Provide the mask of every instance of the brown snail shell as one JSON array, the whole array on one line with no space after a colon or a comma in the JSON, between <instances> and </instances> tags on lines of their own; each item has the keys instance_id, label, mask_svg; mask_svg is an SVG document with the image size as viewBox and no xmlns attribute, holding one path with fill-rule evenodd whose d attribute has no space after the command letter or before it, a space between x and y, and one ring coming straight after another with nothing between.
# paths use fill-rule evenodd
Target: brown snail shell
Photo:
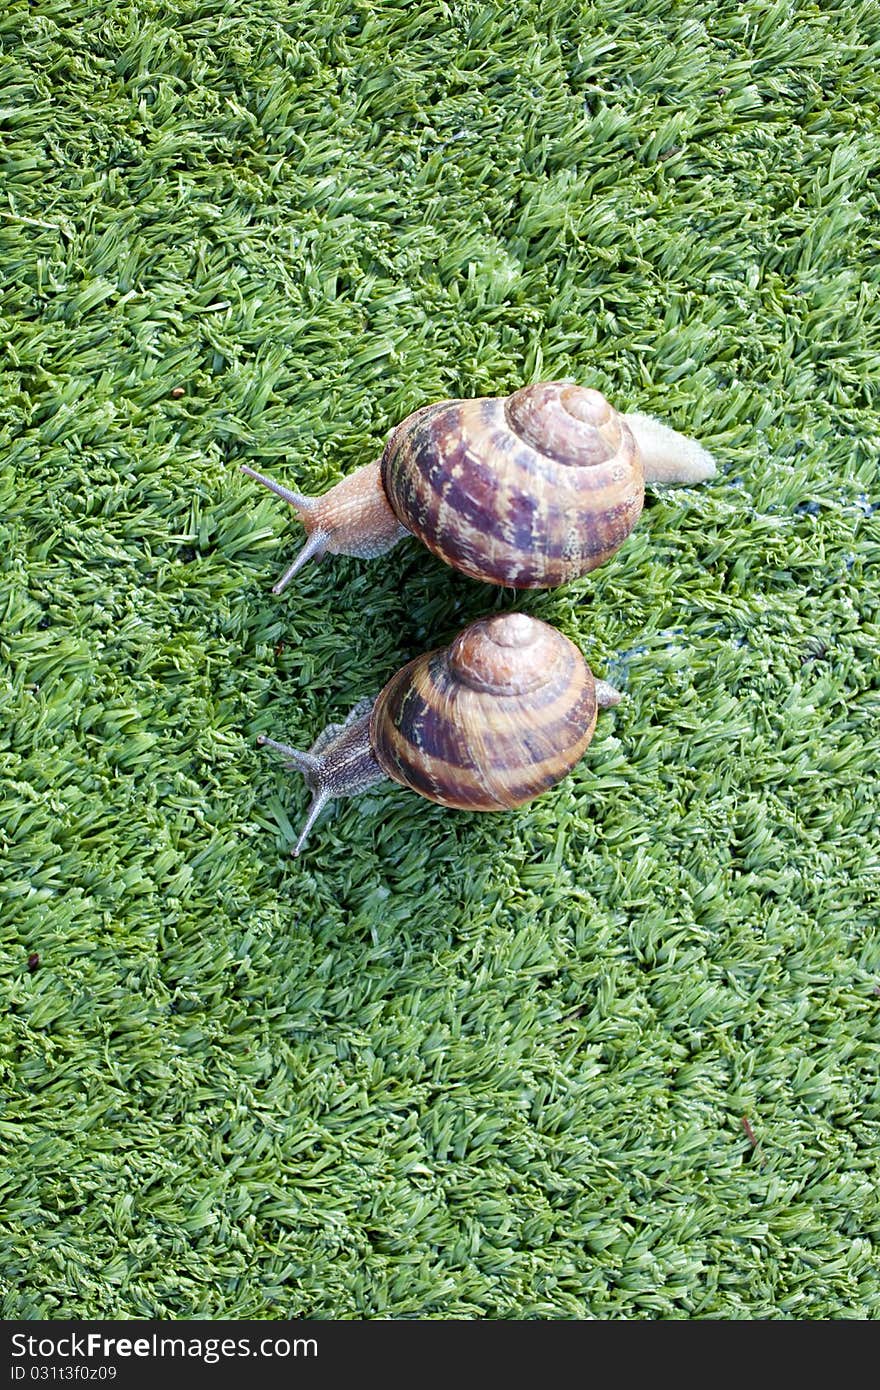
<instances>
[{"instance_id":1,"label":"brown snail shell","mask_svg":"<svg viewBox=\"0 0 880 1390\"><path fill-rule=\"evenodd\" d=\"M545 383L522 388L508 397L442 402L413 413L390 436L380 463L385 494L398 520L442 560L476 580L519 588L554 587L586 573L609 559L632 530L643 508L644 472L634 437L624 419L598 391L564 383Z\"/></svg>"},{"instance_id":2,"label":"brown snail shell","mask_svg":"<svg viewBox=\"0 0 880 1390\"><path fill-rule=\"evenodd\" d=\"M397 672L378 695L370 718L370 740L376 761L389 777L437 803L466 810L495 811L521 806L548 789L571 771L586 750L595 729L597 706L596 683L581 653L566 637L546 624L519 612L475 622L446 647L422 655Z\"/></svg>"}]
</instances>

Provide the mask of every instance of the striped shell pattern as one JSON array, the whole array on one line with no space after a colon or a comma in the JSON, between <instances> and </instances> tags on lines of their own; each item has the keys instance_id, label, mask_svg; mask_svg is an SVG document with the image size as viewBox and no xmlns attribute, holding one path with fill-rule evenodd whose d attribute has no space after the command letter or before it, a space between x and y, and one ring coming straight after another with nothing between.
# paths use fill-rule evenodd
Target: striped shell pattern
<instances>
[{"instance_id":1,"label":"striped shell pattern","mask_svg":"<svg viewBox=\"0 0 880 1390\"><path fill-rule=\"evenodd\" d=\"M446 401L422 408L405 419L391 434L381 461L383 488L398 520L442 560L477 580L520 588L543 588L565 583L597 567L613 554L635 525L643 505L644 477L638 450L628 425L598 391L566 383L553 382L527 386L507 397Z\"/></svg>"},{"instance_id":2,"label":"striped shell pattern","mask_svg":"<svg viewBox=\"0 0 880 1390\"><path fill-rule=\"evenodd\" d=\"M543 622L518 612L471 623L448 647L424 654L397 672L378 695L370 721L370 739L375 757L386 775L441 805L479 811L504 810L524 804L562 779L580 759L593 735L597 713L595 681L580 652L566 637Z\"/></svg>"}]
</instances>

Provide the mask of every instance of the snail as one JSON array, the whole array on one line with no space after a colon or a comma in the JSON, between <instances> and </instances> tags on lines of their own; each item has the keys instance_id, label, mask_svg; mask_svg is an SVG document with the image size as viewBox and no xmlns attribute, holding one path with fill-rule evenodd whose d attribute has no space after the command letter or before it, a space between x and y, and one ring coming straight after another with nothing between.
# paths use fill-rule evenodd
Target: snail
<instances>
[{"instance_id":1,"label":"snail","mask_svg":"<svg viewBox=\"0 0 880 1390\"><path fill-rule=\"evenodd\" d=\"M330 724L306 753L260 734L257 743L281 753L288 768L302 772L313 795L294 853L298 856L318 815L330 799L357 794L389 778L440 805L474 811L500 811L521 806L559 782L579 761L593 737L598 709L618 704L621 693L593 675L578 648L554 628L521 612L480 619L467 627L448 645L417 657L394 674L376 697L360 701L341 724Z\"/></svg>"},{"instance_id":2,"label":"snail","mask_svg":"<svg viewBox=\"0 0 880 1390\"><path fill-rule=\"evenodd\" d=\"M307 497L244 465L242 470L290 503L308 533L306 543L272 591L279 594L307 561L330 553L373 559L413 533L439 558L472 578L516 588L551 588L589 572L612 556L633 528L643 508L644 482L698 483L716 474L714 459L702 446L649 416L618 413L600 392L565 381L525 386L508 396L443 401L417 409L391 431L380 459L355 471L320 497Z\"/></svg>"}]
</instances>

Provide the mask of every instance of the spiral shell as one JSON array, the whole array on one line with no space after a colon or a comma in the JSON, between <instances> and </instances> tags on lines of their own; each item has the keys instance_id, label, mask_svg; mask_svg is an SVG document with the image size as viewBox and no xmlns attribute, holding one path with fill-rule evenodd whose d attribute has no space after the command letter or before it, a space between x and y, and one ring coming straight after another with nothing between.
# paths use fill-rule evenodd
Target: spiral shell
<instances>
[{"instance_id":1,"label":"spiral shell","mask_svg":"<svg viewBox=\"0 0 880 1390\"><path fill-rule=\"evenodd\" d=\"M390 436L381 461L383 488L397 519L441 559L475 579L522 588L551 587L571 580L603 563L617 549L636 523L643 505L644 477L639 452L629 426L598 391L555 381L524 387L508 397L445 401L418 410L403 421Z\"/></svg>"},{"instance_id":2,"label":"spiral shell","mask_svg":"<svg viewBox=\"0 0 880 1390\"><path fill-rule=\"evenodd\" d=\"M597 714L596 683L580 652L567 638L546 624L519 612L481 620L467 627L448 647L423 654L396 673L378 695L370 720L370 741L376 760L386 775L441 805L479 811L504 810L524 804L554 785L576 765L593 737Z\"/></svg>"}]
</instances>

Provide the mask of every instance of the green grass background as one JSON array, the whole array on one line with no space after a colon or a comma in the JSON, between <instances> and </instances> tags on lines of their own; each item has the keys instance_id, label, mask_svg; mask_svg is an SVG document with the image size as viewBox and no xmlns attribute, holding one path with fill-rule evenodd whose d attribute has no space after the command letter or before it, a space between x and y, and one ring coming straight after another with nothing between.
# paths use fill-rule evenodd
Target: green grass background
<instances>
[{"instance_id":1,"label":"green grass background","mask_svg":"<svg viewBox=\"0 0 880 1390\"><path fill-rule=\"evenodd\" d=\"M880 944L878 940L878 617L880 382L880 8L876 3L474 2L8 0L0 13L2 814L0 1279L5 1317L876 1318L880 1309ZM278 600L268 590L301 537L285 508L237 471L242 461L317 491L376 455L389 427L419 404L562 376L598 386L623 408L651 410L714 448L722 471L706 488L654 494L634 535L604 569L557 593L523 595L480 589L409 542L378 563L328 558ZM397 788L335 805L299 863L288 858L306 789L254 746L260 730L303 744L412 656L486 611L518 606L558 625L625 694L571 778L532 806L501 818L448 812Z\"/></svg>"}]
</instances>

